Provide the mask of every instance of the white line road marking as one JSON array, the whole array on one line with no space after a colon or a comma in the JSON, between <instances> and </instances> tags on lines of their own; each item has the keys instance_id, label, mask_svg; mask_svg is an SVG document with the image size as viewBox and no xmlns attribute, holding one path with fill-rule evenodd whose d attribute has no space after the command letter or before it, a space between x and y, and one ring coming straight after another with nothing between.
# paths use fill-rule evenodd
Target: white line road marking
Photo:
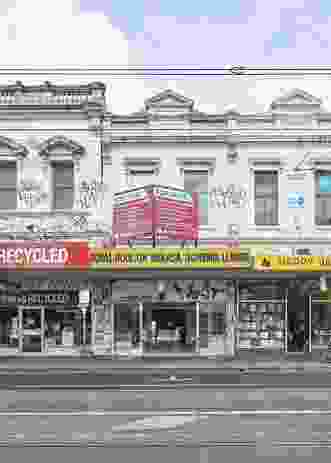
<instances>
[{"instance_id":1,"label":"white line road marking","mask_svg":"<svg viewBox=\"0 0 331 463\"><path fill-rule=\"evenodd\" d=\"M130 431L143 431L161 429L171 429L183 426L186 424L193 423L197 422L199 418L196 414L192 414L189 416L177 416L161 415L131 422L111 427L113 432ZM202 417L202 419L206 419L208 417Z\"/></svg>"},{"instance_id":2,"label":"white line road marking","mask_svg":"<svg viewBox=\"0 0 331 463\"><path fill-rule=\"evenodd\" d=\"M98 410L84 411L50 412L46 411L34 412L23 412L1 411L0 416L26 416L30 417L35 416L57 416L61 417L70 416L159 416L197 416L201 417L208 416L273 416L285 416L292 415L297 416L322 415L326 416L331 415L331 409L322 409L294 410L296 409L270 410L265 409L257 410L205 410L193 409L188 411L187 410L181 411L176 410L164 412L158 411L102 411Z\"/></svg>"}]
</instances>

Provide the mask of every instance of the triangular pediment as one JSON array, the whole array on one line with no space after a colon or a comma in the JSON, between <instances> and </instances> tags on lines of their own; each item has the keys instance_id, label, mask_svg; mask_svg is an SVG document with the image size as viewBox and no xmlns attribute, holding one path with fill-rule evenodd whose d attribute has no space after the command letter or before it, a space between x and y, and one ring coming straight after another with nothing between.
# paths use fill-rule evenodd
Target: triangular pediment
<instances>
[{"instance_id":1,"label":"triangular pediment","mask_svg":"<svg viewBox=\"0 0 331 463\"><path fill-rule=\"evenodd\" d=\"M271 109L275 110L278 109L283 109L286 107L292 110L296 108L299 110L319 109L322 104L322 100L302 90L298 89L292 89L274 100L271 105Z\"/></svg>"},{"instance_id":2,"label":"triangular pediment","mask_svg":"<svg viewBox=\"0 0 331 463\"><path fill-rule=\"evenodd\" d=\"M39 151L41 155L47 156L56 154L60 154L64 153L72 155L82 155L84 151L84 147L78 143L65 137L61 136L55 136L45 141L41 146Z\"/></svg>"},{"instance_id":3,"label":"triangular pediment","mask_svg":"<svg viewBox=\"0 0 331 463\"><path fill-rule=\"evenodd\" d=\"M145 106L146 110L152 108L156 109L157 108L177 108L188 109L193 110L194 101L186 97L177 93L170 89L167 89L150 98L145 101Z\"/></svg>"}]
</instances>

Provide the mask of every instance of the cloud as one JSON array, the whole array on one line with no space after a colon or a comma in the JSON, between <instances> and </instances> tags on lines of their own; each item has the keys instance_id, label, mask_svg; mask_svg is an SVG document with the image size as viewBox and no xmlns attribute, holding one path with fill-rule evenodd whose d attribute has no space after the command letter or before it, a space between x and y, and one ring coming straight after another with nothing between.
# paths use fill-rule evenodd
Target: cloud
<instances>
[{"instance_id":1,"label":"cloud","mask_svg":"<svg viewBox=\"0 0 331 463\"><path fill-rule=\"evenodd\" d=\"M131 58L128 40L123 33L112 25L110 19L101 12L80 12L80 2L76 0L34 0L30 2L25 0L1 0L0 7L0 46L1 52L0 67L41 67L49 69L49 74L45 76L23 76L18 73L8 76L0 75L0 83L6 83L10 81L21 80L25 83L39 83L45 80L49 80L56 83L85 83L95 80L103 80L109 87L109 100L114 111L124 112L134 110L144 91L143 81L123 79L113 79L95 74L61 78L53 76L51 70L62 67L128 66Z\"/></svg>"}]
</instances>

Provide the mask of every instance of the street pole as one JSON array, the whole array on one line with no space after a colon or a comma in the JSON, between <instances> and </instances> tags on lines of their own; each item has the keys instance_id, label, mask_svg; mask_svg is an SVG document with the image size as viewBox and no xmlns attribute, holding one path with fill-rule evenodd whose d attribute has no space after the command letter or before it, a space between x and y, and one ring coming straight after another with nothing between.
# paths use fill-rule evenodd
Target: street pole
<instances>
[{"instance_id":1,"label":"street pole","mask_svg":"<svg viewBox=\"0 0 331 463\"><path fill-rule=\"evenodd\" d=\"M86 351L86 315L88 307L90 303L90 292L88 288L80 290L79 297L79 306L82 313L83 319L83 334L82 351L85 355Z\"/></svg>"},{"instance_id":2,"label":"street pole","mask_svg":"<svg viewBox=\"0 0 331 463\"><path fill-rule=\"evenodd\" d=\"M100 117L100 180L101 186L103 186L104 174L104 115L103 113Z\"/></svg>"},{"instance_id":3,"label":"street pole","mask_svg":"<svg viewBox=\"0 0 331 463\"><path fill-rule=\"evenodd\" d=\"M83 348L85 351L86 345L86 317L87 307L81 307L81 309L83 317Z\"/></svg>"}]
</instances>

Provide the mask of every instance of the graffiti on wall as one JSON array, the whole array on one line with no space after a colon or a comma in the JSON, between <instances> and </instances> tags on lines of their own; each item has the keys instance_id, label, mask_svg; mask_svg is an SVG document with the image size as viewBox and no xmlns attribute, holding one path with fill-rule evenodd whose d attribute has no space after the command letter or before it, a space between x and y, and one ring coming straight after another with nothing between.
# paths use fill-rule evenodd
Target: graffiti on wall
<instances>
[{"instance_id":1,"label":"graffiti on wall","mask_svg":"<svg viewBox=\"0 0 331 463\"><path fill-rule=\"evenodd\" d=\"M99 204L103 194L106 190L105 185L95 180L83 180L80 185L79 205L80 208L83 209L97 208Z\"/></svg>"},{"instance_id":2,"label":"graffiti on wall","mask_svg":"<svg viewBox=\"0 0 331 463\"><path fill-rule=\"evenodd\" d=\"M23 207L27 208L32 209L36 207L47 198L47 193L43 191L42 184L36 180L28 179L21 181L18 189L18 193L19 199Z\"/></svg>"},{"instance_id":3,"label":"graffiti on wall","mask_svg":"<svg viewBox=\"0 0 331 463\"><path fill-rule=\"evenodd\" d=\"M218 208L244 208L248 206L248 194L246 189L241 185L228 184L227 186L223 185L216 186L211 189L210 194L211 207Z\"/></svg>"}]
</instances>

